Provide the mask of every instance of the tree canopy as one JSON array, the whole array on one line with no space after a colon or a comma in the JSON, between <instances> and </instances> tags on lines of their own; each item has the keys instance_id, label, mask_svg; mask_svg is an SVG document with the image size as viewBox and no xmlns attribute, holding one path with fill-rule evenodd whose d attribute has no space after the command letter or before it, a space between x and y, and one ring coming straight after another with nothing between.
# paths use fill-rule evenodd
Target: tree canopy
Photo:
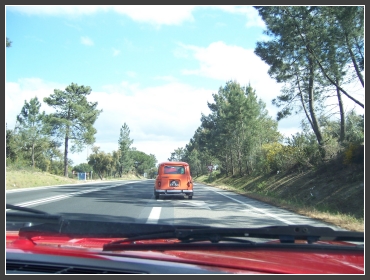
<instances>
[{"instance_id":1,"label":"tree canopy","mask_svg":"<svg viewBox=\"0 0 370 280\"><path fill-rule=\"evenodd\" d=\"M285 83L280 95L273 99L273 103L280 109L277 116L278 120L287 117L293 113L303 111L316 137L317 141L322 148L325 144L326 140L322 132L320 120L328 113L332 114L333 108L328 109L324 101L335 92L337 96L337 111L341 119L341 142L345 137L345 115L342 98L342 94L363 108L364 104L355 98L353 93L349 92L355 78L363 87L364 28L363 24L364 16L364 8L359 6L268 6L260 7L255 7L266 24L267 29L265 32L272 40L257 42L255 53L270 66L268 74L279 83ZM325 156L323 148L321 155Z\"/></svg>"},{"instance_id":2,"label":"tree canopy","mask_svg":"<svg viewBox=\"0 0 370 280\"><path fill-rule=\"evenodd\" d=\"M181 159L191 162L193 171L191 172L201 173L207 165L211 164L218 165L222 172L233 175L237 173L244 174L251 172L255 166L257 154L263 144L278 141L280 136L277 130L277 122L270 118L263 102L257 98L255 91L250 85L244 87L235 81L228 81L224 87L220 87L218 93L213 95L214 103L208 103L211 113L207 116L202 113L201 120L201 125L197 130L184 151L180 153L181 149L176 149L172 156L179 154L180 158L176 157L177 160Z\"/></svg>"}]
</instances>

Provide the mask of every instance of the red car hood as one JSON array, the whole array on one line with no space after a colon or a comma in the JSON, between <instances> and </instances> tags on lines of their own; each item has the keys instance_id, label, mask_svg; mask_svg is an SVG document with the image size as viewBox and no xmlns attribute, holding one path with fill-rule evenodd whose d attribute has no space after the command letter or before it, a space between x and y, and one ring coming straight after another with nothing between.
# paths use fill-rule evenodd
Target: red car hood
<instances>
[{"instance_id":1,"label":"red car hood","mask_svg":"<svg viewBox=\"0 0 370 280\"><path fill-rule=\"evenodd\" d=\"M106 252L102 251L103 245L117 239L109 238L78 238L47 236L37 236L30 239L18 236L18 232L7 232L6 239L6 252L20 252L30 254L45 254L86 258L110 259L116 261L120 261L120 257L128 257L144 259L168 261L178 263L183 263L210 267L228 273L262 273L266 274L273 273L302 274L364 274L364 256L363 251L335 250L321 250L299 249L276 248L216 249L209 250L205 249L179 250L129 250ZM149 241L136 242L136 243L149 244L168 243L167 244L175 243L175 240L159 240ZM329 242L320 242L324 244L333 244Z\"/></svg>"}]
</instances>

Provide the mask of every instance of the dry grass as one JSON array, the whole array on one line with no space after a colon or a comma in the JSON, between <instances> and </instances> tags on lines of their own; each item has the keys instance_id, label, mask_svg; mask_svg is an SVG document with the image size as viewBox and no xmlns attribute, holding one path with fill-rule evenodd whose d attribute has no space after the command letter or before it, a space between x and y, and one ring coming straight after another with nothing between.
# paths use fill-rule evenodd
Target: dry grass
<instances>
[{"instance_id":1,"label":"dry grass","mask_svg":"<svg viewBox=\"0 0 370 280\"><path fill-rule=\"evenodd\" d=\"M84 181L66 177L54 175L49 173L27 170L13 170L7 168L6 173L6 190L18 189L23 188L29 188L43 186L50 186L70 184L79 184L87 182L91 182L93 180L88 180ZM129 174L119 178L102 178L105 180L113 180L138 179L142 179L133 174ZM99 179L94 181L100 181Z\"/></svg>"},{"instance_id":2,"label":"dry grass","mask_svg":"<svg viewBox=\"0 0 370 280\"><path fill-rule=\"evenodd\" d=\"M58 176L43 172L18 171L14 170L7 170L6 175L6 190L16 189L23 188L28 188L42 186L58 185L69 184L74 184L82 182L75 179Z\"/></svg>"}]
</instances>

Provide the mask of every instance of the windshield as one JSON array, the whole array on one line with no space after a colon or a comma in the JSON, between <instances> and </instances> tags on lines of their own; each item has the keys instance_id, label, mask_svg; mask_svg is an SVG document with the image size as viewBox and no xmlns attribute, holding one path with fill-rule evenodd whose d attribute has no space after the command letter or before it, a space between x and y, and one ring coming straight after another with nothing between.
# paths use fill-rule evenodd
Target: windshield
<instances>
[{"instance_id":1,"label":"windshield","mask_svg":"<svg viewBox=\"0 0 370 280\"><path fill-rule=\"evenodd\" d=\"M163 237L185 243L195 243L200 240L215 243L225 240L246 244L275 239L284 244L301 238L307 244L325 242L311 227L328 228L337 231L364 232L364 6L176 6L109 6L43 5L39 6L7 5L6 10L6 83L5 87L6 145L6 178L7 230L67 233L67 236L117 238L143 239ZM286 226L290 231L264 235L249 229ZM331 240L356 244L357 239L340 237L330 232ZM221 231L207 230L220 227Z\"/></svg>"},{"instance_id":2,"label":"windshield","mask_svg":"<svg viewBox=\"0 0 370 280\"><path fill-rule=\"evenodd\" d=\"M184 174L184 167L182 166L164 166L164 174Z\"/></svg>"}]
</instances>

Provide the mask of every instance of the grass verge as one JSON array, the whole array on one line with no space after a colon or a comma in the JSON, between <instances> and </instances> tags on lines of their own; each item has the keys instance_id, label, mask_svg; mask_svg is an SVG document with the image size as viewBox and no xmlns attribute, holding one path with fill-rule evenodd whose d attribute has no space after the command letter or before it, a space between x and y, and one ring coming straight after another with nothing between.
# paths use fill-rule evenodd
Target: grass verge
<instances>
[{"instance_id":1,"label":"grass verge","mask_svg":"<svg viewBox=\"0 0 370 280\"><path fill-rule=\"evenodd\" d=\"M48 186L62 185L69 184L78 184L90 182L95 181L101 181L100 179L94 180L78 180L74 178L69 178L61 176L54 175L46 172L37 171L30 169L20 169L10 168L6 167L6 190L10 190L35 187ZM103 178L103 180L133 180L144 179L134 174L127 174L122 177L118 178Z\"/></svg>"},{"instance_id":2,"label":"grass verge","mask_svg":"<svg viewBox=\"0 0 370 280\"><path fill-rule=\"evenodd\" d=\"M204 183L222 189L231 191L247 197L259 200L270 204L299 214L335 225L348 230L359 231L364 231L364 204L363 173L361 174L361 169L357 169L358 176L353 176L353 172L349 171L342 171L340 177L337 173L334 177L329 172L311 171L293 173L246 176L240 177L214 175L210 178L206 175L194 178L196 182Z\"/></svg>"}]
</instances>

